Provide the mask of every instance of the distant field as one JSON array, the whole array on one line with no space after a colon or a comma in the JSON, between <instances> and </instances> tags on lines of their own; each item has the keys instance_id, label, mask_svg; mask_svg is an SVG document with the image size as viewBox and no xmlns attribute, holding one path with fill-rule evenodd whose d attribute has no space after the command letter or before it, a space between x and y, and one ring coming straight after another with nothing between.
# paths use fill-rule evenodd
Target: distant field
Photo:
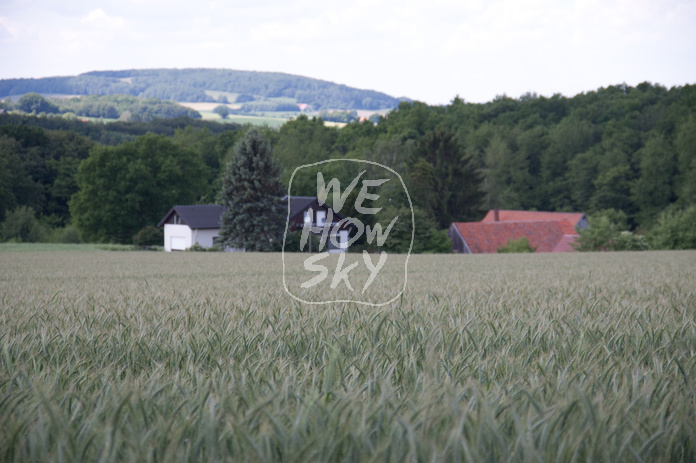
<instances>
[{"instance_id":1,"label":"distant field","mask_svg":"<svg viewBox=\"0 0 696 463\"><path fill-rule=\"evenodd\" d=\"M194 110L199 112L204 111L212 112L215 108L221 105L221 103L197 102L176 102L180 105ZM238 109L242 106L239 104L223 104L231 109Z\"/></svg>"},{"instance_id":2,"label":"distant field","mask_svg":"<svg viewBox=\"0 0 696 463\"><path fill-rule=\"evenodd\" d=\"M220 97L221 96L225 96L228 100L230 103L234 103L239 93L227 92L222 91L204 90L205 94L212 97L216 99Z\"/></svg>"},{"instance_id":3,"label":"distant field","mask_svg":"<svg viewBox=\"0 0 696 463\"><path fill-rule=\"evenodd\" d=\"M231 122L235 122L241 124L264 125L275 128L279 127L283 124L289 120L286 118L275 117L261 116L251 116L233 115L229 115L227 120Z\"/></svg>"},{"instance_id":4,"label":"distant field","mask_svg":"<svg viewBox=\"0 0 696 463\"><path fill-rule=\"evenodd\" d=\"M449 255L416 255L409 262L409 284L401 301L379 309L349 304L304 307L283 293L280 254L112 252L84 247L82 252L28 246L0 249L0 458L4 461L493 461L696 461L696 252L669 252L463 256ZM300 262L302 254L287 257Z\"/></svg>"}]
</instances>

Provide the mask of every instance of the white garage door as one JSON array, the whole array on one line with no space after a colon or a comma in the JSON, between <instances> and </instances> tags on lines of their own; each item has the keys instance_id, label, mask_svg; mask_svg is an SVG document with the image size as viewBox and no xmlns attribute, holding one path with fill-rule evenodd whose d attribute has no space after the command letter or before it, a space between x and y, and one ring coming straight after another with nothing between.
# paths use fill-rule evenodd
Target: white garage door
<instances>
[{"instance_id":1,"label":"white garage door","mask_svg":"<svg viewBox=\"0 0 696 463\"><path fill-rule=\"evenodd\" d=\"M185 250L186 248L186 241L185 237L172 236L171 239L171 249L174 250Z\"/></svg>"}]
</instances>

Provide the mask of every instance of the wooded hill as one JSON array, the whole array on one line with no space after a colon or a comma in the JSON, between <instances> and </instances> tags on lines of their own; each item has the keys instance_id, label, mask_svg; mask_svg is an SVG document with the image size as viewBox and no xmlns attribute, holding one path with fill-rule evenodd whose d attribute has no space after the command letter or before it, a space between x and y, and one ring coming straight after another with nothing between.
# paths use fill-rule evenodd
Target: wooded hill
<instances>
[{"instance_id":1,"label":"wooded hill","mask_svg":"<svg viewBox=\"0 0 696 463\"><path fill-rule=\"evenodd\" d=\"M184 102L204 102L245 103L271 98L282 98L293 104L306 104L316 111L330 109L352 110L357 109L375 110L396 108L400 100L380 92L352 88L347 86L321 80L281 73L211 69L146 69L142 70L94 71L76 76L54 77L31 79L12 79L0 80L0 98L34 92L43 94L92 95L112 95L119 94Z\"/></svg>"}]
</instances>

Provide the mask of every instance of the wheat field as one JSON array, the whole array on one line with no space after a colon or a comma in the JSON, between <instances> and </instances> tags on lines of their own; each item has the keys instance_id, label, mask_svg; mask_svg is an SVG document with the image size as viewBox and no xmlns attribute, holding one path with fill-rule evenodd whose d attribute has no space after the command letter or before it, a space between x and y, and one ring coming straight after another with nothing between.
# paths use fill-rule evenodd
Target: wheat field
<instances>
[{"instance_id":1,"label":"wheat field","mask_svg":"<svg viewBox=\"0 0 696 463\"><path fill-rule=\"evenodd\" d=\"M463 256L419 255L410 257L407 289L396 302L379 308L347 303L308 307L284 293L280 254L59 251L0 252L0 461L214 461L355 462L520 461L529 462L616 461L696 461L696 251L669 252Z\"/></svg>"}]
</instances>

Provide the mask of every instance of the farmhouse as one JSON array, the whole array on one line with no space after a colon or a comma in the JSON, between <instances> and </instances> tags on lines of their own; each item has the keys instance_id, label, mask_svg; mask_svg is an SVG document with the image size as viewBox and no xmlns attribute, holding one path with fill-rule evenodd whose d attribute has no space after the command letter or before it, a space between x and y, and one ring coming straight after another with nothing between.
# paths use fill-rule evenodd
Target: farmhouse
<instances>
[{"instance_id":1,"label":"farmhouse","mask_svg":"<svg viewBox=\"0 0 696 463\"><path fill-rule=\"evenodd\" d=\"M568 213L521 211L510 211L494 209L490 211L481 222L456 222L451 225L448 231L448 235L452 241L454 253L496 253L497 249L505 245L511 240L526 237L532 247L536 248L536 252L570 252L574 250L571 244L578 235L578 229L588 227L587 219L584 213Z\"/></svg>"},{"instance_id":2,"label":"farmhouse","mask_svg":"<svg viewBox=\"0 0 696 463\"><path fill-rule=\"evenodd\" d=\"M221 215L225 210L225 206L215 205L179 205L171 208L158 224L158 227L164 227L164 245L165 251L176 251L185 250L196 244L205 248L213 246L215 239L219 236ZM342 220L343 216L335 212L325 204L320 206L317 197L293 196L282 197L283 205L289 205L288 226L288 232L300 231L305 226L311 226L313 231L317 233L325 227L329 230L329 236L333 236L339 246L335 246L329 238L329 252L339 252L347 250L349 239L348 235L351 225Z\"/></svg>"},{"instance_id":3,"label":"farmhouse","mask_svg":"<svg viewBox=\"0 0 696 463\"><path fill-rule=\"evenodd\" d=\"M205 248L213 247L214 239L218 237L220 228L220 218L225 209L222 205L179 205L171 208L158 224L158 228L164 226L164 245L165 251L183 251L197 244Z\"/></svg>"}]
</instances>

